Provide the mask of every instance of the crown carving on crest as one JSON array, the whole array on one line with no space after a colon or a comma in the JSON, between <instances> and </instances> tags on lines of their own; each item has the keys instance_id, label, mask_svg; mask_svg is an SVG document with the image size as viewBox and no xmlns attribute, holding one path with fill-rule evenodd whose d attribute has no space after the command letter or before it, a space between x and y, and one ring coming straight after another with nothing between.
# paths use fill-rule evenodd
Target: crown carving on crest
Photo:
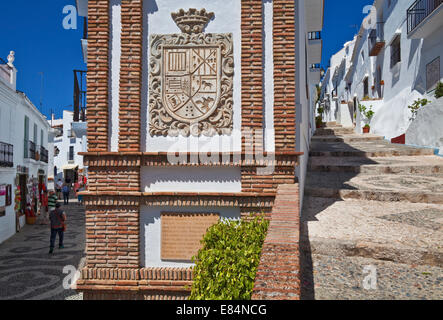
<instances>
[{"instance_id":1,"label":"crown carving on crest","mask_svg":"<svg viewBox=\"0 0 443 320\"><path fill-rule=\"evenodd\" d=\"M172 13L171 15L173 19L182 32L188 34L193 34L202 33L208 24L215 16L213 12L208 12L204 9L199 10L190 8L188 11L181 9L176 13Z\"/></svg>"}]
</instances>

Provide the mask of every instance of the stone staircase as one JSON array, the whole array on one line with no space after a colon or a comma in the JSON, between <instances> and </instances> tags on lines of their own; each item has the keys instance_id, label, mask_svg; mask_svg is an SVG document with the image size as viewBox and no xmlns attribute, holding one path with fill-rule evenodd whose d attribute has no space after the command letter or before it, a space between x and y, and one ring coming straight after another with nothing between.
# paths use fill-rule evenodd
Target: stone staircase
<instances>
[{"instance_id":1,"label":"stone staircase","mask_svg":"<svg viewBox=\"0 0 443 320\"><path fill-rule=\"evenodd\" d=\"M443 158L435 156L433 150L408 147L403 145L394 145L375 135L356 135L351 128L344 128L330 123L327 128L319 129L312 141L301 228L302 270L302 299L443 299ZM376 266L378 281L376 290L366 290L363 286L365 266Z\"/></svg>"}]
</instances>

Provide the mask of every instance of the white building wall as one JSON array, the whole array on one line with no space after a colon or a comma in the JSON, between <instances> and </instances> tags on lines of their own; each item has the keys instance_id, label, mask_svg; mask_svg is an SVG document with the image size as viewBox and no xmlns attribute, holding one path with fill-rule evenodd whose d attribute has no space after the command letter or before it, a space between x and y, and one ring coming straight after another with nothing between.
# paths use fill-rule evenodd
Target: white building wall
<instances>
[{"instance_id":1,"label":"white building wall","mask_svg":"<svg viewBox=\"0 0 443 320\"><path fill-rule=\"evenodd\" d=\"M172 267L179 268L192 267L193 265L191 261L187 262L165 261L161 259L161 212L171 212L184 213L188 212L193 213L219 213L222 219L240 219L241 215L240 208L225 208L209 207L205 208L193 207L185 207L181 208L173 207L154 207L142 206L140 210L140 215L141 227L140 231L141 239L141 246L140 250L141 254L141 261L142 267Z\"/></svg>"},{"instance_id":2,"label":"white building wall","mask_svg":"<svg viewBox=\"0 0 443 320\"><path fill-rule=\"evenodd\" d=\"M431 101L435 100L431 91L426 93L426 65L443 53L443 32L436 32L425 39L409 39L407 33L406 11L413 4L413 0L406 1L377 1L377 8L378 21L384 21L384 30L385 46L376 57L369 57L368 35L370 30L363 27L370 24L367 17L362 27L353 62L351 95L356 96L363 105L372 106L375 114L371 122L371 133L383 135L387 139L391 139L405 133L410 125L411 111L407 108L417 99L426 98ZM391 43L397 35L400 35L401 43L401 62L391 67ZM373 85L377 88L376 74L379 67L381 71L381 78L385 83L380 96L377 90L371 90ZM364 96L363 83L366 76L369 81L369 98L374 99L383 98L379 101L375 100L361 102ZM361 121L357 126L356 131L361 132ZM375 21L371 22L375 25Z\"/></svg>"},{"instance_id":3,"label":"white building wall","mask_svg":"<svg viewBox=\"0 0 443 320\"><path fill-rule=\"evenodd\" d=\"M14 164L13 168L0 168L0 184L12 185L12 202L11 206L6 207L6 215L0 218L0 243L6 240L15 234L16 230L16 214L14 209L15 197L15 180L18 166L29 168L29 177L33 177L37 178L39 170L43 170L47 178L48 164L30 159L24 159L24 137L25 116L29 117L29 140L34 141L34 124L37 124L37 145L41 146L41 129L44 133L43 148L49 149L48 140L49 125L44 117L30 101L22 94L17 92L0 80L0 141L14 146ZM20 224L23 228L25 221L24 216L20 220Z\"/></svg>"},{"instance_id":4,"label":"white building wall","mask_svg":"<svg viewBox=\"0 0 443 320\"><path fill-rule=\"evenodd\" d=\"M84 151L83 144L83 138L75 138L77 137L70 138L69 134L72 129L73 116L73 112L64 110L63 113L63 117L62 121L63 125L63 136L54 138L54 144L60 151L58 155L54 159L54 166L56 166L58 175L56 178L56 180L63 178L63 167L69 164L71 164L68 159L68 154L71 146L75 147L74 148L74 159L72 164L78 165L79 169L83 169L83 157L77 153Z\"/></svg>"},{"instance_id":5,"label":"white building wall","mask_svg":"<svg viewBox=\"0 0 443 320\"><path fill-rule=\"evenodd\" d=\"M308 57L306 53L308 44L307 36L305 2L303 1L296 1L296 6L295 10L296 14L296 49L296 74L296 144L297 151L305 153L300 158L296 172L299 182L300 192L299 190L300 204L300 211L303 206L304 191L309 155L309 150L311 138L311 128L312 124L309 122L310 116L310 111L313 107L313 103L308 96L308 91L310 95L315 87L309 85L310 72L308 68Z\"/></svg>"}]
</instances>

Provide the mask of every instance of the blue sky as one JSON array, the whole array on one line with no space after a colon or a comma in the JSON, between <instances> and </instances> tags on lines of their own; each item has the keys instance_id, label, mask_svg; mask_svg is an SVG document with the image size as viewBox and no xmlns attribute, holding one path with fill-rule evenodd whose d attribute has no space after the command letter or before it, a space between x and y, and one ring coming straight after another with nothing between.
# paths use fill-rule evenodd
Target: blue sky
<instances>
[{"instance_id":1,"label":"blue sky","mask_svg":"<svg viewBox=\"0 0 443 320\"><path fill-rule=\"evenodd\" d=\"M358 31L361 25L363 18L368 14L363 14L363 10L366 5L372 5L374 0L325 0L325 9L324 28L322 33L323 43L322 67L326 70L329 64L330 57L343 48L344 43L353 39L354 36Z\"/></svg>"},{"instance_id":2,"label":"blue sky","mask_svg":"<svg viewBox=\"0 0 443 320\"><path fill-rule=\"evenodd\" d=\"M62 24L64 16L63 11L64 6L75 4L75 0L41 0L37 1L21 0L16 0L3 4L0 14L0 56L5 60L11 49L16 52L16 64L18 71L18 90L25 92L40 110L41 79L40 72L44 72L43 107L40 111L49 118L51 109L55 111L56 117L61 117L63 108L73 104L73 69L85 70L86 66L83 62L80 41L83 30L82 19L78 19L78 30L65 30ZM323 33L323 58L322 65L325 69L328 65L330 56L342 48L344 43L351 40L359 27L364 16L362 12L365 5L372 4L373 0L325 0L325 23Z\"/></svg>"},{"instance_id":3,"label":"blue sky","mask_svg":"<svg viewBox=\"0 0 443 320\"><path fill-rule=\"evenodd\" d=\"M18 70L17 89L26 93L34 104L49 118L51 107L57 116L61 118L63 107L73 104L73 69L85 70L87 66L83 63L80 39L82 38L83 20L78 18L78 30L65 30L62 23L64 18L63 11L64 6L75 4L75 0L40 0L36 1L24 0L17 0L3 3L0 12L0 57L6 60L10 50L16 51L15 65ZM40 108L41 76L39 72L44 72L43 105L42 111Z\"/></svg>"}]
</instances>

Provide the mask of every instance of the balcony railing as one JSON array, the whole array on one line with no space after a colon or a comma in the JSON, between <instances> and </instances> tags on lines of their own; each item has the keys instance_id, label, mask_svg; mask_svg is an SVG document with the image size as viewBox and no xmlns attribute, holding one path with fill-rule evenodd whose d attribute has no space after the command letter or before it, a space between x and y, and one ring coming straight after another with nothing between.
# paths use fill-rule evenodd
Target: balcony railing
<instances>
[{"instance_id":1,"label":"balcony railing","mask_svg":"<svg viewBox=\"0 0 443 320\"><path fill-rule=\"evenodd\" d=\"M8 144L6 143L0 142L0 167L12 167L14 166L13 161L13 145Z\"/></svg>"},{"instance_id":2,"label":"balcony railing","mask_svg":"<svg viewBox=\"0 0 443 320\"><path fill-rule=\"evenodd\" d=\"M47 149L45 149L42 145L40 148L40 161L44 163L48 163L49 159L49 154Z\"/></svg>"},{"instance_id":3,"label":"balcony railing","mask_svg":"<svg viewBox=\"0 0 443 320\"><path fill-rule=\"evenodd\" d=\"M385 45L384 28L384 23L382 22L378 22L377 25L376 29L372 29L369 35L369 41L368 41L370 56L377 56L381 50Z\"/></svg>"},{"instance_id":4,"label":"balcony railing","mask_svg":"<svg viewBox=\"0 0 443 320\"><path fill-rule=\"evenodd\" d=\"M408 33L409 34L435 10L443 3L443 0L418 0L411 5L411 7L407 11Z\"/></svg>"}]
</instances>

